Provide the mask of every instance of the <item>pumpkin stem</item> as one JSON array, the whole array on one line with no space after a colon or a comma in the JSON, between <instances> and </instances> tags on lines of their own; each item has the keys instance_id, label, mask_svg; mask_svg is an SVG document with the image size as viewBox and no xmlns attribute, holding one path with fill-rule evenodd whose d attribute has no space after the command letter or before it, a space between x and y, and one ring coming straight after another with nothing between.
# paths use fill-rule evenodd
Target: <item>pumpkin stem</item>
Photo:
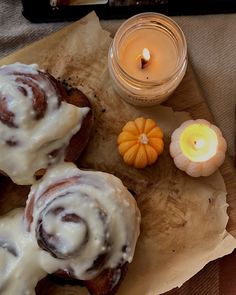
<instances>
[{"instance_id":1,"label":"pumpkin stem","mask_svg":"<svg viewBox=\"0 0 236 295\"><path fill-rule=\"evenodd\" d=\"M139 137L139 142L142 144L148 144L148 138L146 134L142 133Z\"/></svg>"}]
</instances>

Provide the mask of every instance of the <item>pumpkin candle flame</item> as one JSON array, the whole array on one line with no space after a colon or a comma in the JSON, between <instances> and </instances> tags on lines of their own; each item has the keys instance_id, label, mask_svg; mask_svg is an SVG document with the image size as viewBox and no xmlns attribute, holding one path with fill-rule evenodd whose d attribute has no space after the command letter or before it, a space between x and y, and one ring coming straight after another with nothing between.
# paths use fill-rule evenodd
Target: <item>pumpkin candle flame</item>
<instances>
[{"instance_id":1,"label":"pumpkin candle flame","mask_svg":"<svg viewBox=\"0 0 236 295\"><path fill-rule=\"evenodd\" d=\"M200 139L195 140L194 143L194 147L197 151L198 150L204 147L205 143L204 139L198 138Z\"/></svg>"},{"instance_id":2,"label":"pumpkin candle flame","mask_svg":"<svg viewBox=\"0 0 236 295\"><path fill-rule=\"evenodd\" d=\"M150 61L151 57L150 51L146 48L144 48L142 52L141 59L141 66L142 70L145 66L147 66Z\"/></svg>"}]
</instances>

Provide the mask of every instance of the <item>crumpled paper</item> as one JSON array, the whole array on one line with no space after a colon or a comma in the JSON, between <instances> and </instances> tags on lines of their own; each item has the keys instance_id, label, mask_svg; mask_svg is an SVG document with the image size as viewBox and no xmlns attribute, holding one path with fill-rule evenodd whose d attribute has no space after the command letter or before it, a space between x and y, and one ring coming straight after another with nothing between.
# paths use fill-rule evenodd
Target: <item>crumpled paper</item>
<instances>
[{"instance_id":1,"label":"crumpled paper","mask_svg":"<svg viewBox=\"0 0 236 295\"><path fill-rule=\"evenodd\" d=\"M218 171L212 177L193 179L175 168L168 151L171 133L184 121L190 117L188 113L175 112L169 107L159 106L148 108L138 108L125 103L113 90L109 76L107 65L107 55L111 40L109 33L103 30L96 15L92 13L83 19L40 41L35 43L0 61L1 65L18 61L26 63L37 63L56 77L67 82L71 85L80 88L89 98L92 104L95 116L95 126L87 148L78 163L79 167L100 170L112 173L121 178L125 185L134 193L142 215L141 233L137 246L135 256L127 275L118 293L120 295L157 295L181 285L200 270L210 261L227 254L231 253L236 246L236 240L225 230L228 221L225 184L222 177ZM124 124L128 121L139 116L154 119L163 130L165 134L165 150L156 164L143 170L139 170L126 166L118 153L116 139ZM45 289L50 290L50 294L64 294L65 290L71 294L87 294L86 290L76 286L69 286L63 287L44 281L38 287L40 294L44 294ZM10 199L5 200L7 208L11 207L11 203L14 198L14 190Z\"/></svg>"}]
</instances>

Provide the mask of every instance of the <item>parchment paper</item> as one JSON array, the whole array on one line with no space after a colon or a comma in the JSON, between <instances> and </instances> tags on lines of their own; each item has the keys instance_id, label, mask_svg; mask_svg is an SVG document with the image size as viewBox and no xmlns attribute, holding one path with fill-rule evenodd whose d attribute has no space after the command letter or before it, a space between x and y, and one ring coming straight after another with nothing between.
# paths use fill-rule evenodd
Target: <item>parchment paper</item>
<instances>
[{"instance_id":1,"label":"parchment paper","mask_svg":"<svg viewBox=\"0 0 236 295\"><path fill-rule=\"evenodd\" d=\"M236 241L226 230L226 225L228 221L225 184L219 172L210 177L194 179L187 176L175 168L168 152L171 132L190 116L186 113L178 113L167 107L161 106L149 108L137 108L127 104L114 93L109 76L107 66L107 55L111 40L109 33L101 29L98 18L93 12L83 19L46 38L0 61L1 65L18 61L28 63L37 63L56 77L66 81L70 84L79 88L87 95L92 103L95 115L95 126L89 144L78 165L83 168L95 169L110 172L120 177L128 188L133 191L142 214L141 235L139 239L134 260L118 293L120 295L132 294L143 295L160 294L182 284L197 272L210 261L227 254L231 253L236 246ZM156 164L143 170L136 170L125 165L118 153L116 143L117 136L126 122L139 116L149 117L154 119L165 132L165 151ZM72 286L70 294L85 294L86 290ZM52 289L51 294L55 294ZM44 288L43 284L39 287Z\"/></svg>"}]
</instances>

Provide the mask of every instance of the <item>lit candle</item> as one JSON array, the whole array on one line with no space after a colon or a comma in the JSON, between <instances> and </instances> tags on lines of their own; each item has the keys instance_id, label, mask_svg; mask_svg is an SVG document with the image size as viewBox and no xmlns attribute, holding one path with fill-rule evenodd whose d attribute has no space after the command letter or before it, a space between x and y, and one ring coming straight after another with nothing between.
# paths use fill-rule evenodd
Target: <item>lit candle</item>
<instances>
[{"instance_id":1,"label":"lit candle","mask_svg":"<svg viewBox=\"0 0 236 295\"><path fill-rule=\"evenodd\" d=\"M225 158L225 154L227 146L226 142L219 128L205 120L200 119L198 120L190 120L185 122L177 129L173 132L171 139L170 149L170 153L174 160L176 166L181 170L185 171L189 175L195 177L204 176L208 176L212 174L220 167L223 162Z\"/></svg>"},{"instance_id":2,"label":"lit candle","mask_svg":"<svg viewBox=\"0 0 236 295\"><path fill-rule=\"evenodd\" d=\"M185 37L182 31L175 22L166 16L155 13L144 13L135 16L126 21L119 29L116 34L108 56L108 63L110 72L114 87L120 96L130 103L138 105L152 105L163 102L174 91L181 81L185 73L187 64L187 49Z\"/></svg>"},{"instance_id":3,"label":"lit candle","mask_svg":"<svg viewBox=\"0 0 236 295\"><path fill-rule=\"evenodd\" d=\"M141 58L137 58L140 59L140 63L141 69L144 69L146 66L151 64L150 61L151 57L149 49L145 48L144 48L140 57Z\"/></svg>"},{"instance_id":4,"label":"lit candle","mask_svg":"<svg viewBox=\"0 0 236 295\"><path fill-rule=\"evenodd\" d=\"M178 62L178 52L173 42L170 38L165 32L145 29L134 31L132 35L129 35L121 42L119 52L119 58L121 67L131 76L143 81L147 80L151 81L164 80L173 74L177 66ZM143 62L146 66L144 67L140 66Z\"/></svg>"}]
</instances>

